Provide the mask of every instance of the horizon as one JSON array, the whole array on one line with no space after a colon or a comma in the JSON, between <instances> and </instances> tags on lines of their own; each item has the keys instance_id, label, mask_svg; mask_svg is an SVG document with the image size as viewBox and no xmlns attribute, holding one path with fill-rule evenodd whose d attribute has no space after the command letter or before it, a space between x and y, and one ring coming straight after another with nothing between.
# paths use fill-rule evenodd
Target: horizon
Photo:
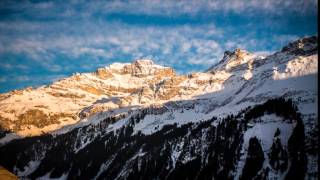
<instances>
[{"instance_id":1,"label":"horizon","mask_svg":"<svg viewBox=\"0 0 320 180\"><path fill-rule=\"evenodd\" d=\"M137 59L152 59L156 64L171 67L181 74L192 72L202 72L220 61L225 51L241 48L253 53L264 54L270 54L275 52L291 41L308 36L318 36L317 29L317 1L312 0L298 1L277 1L273 0L261 2L251 1L210 1L206 0L196 1L106 1L94 1L90 3L82 1L75 1L67 3L60 1L29 1L0 1L0 8L0 93L31 86L36 87L49 84L58 79L65 78L75 73L94 72L97 68L106 66L116 62L129 63Z\"/></svg>"}]
</instances>

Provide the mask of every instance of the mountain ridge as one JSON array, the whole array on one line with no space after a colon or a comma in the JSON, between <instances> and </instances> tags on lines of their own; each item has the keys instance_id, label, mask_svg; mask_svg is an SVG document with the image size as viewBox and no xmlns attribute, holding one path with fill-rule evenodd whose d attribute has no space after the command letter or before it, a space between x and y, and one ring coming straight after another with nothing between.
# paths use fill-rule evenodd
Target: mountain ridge
<instances>
[{"instance_id":1,"label":"mountain ridge","mask_svg":"<svg viewBox=\"0 0 320 180\"><path fill-rule=\"evenodd\" d=\"M307 169L296 176L314 179L318 175L316 159L319 155L313 151L317 148L317 117L317 76L318 70L317 37L310 37L293 42L282 50L264 58L247 52L243 50L227 53L224 59L204 73L194 73L187 75L177 75L172 68L157 65L149 60L139 60L132 63L121 64L117 63L97 70L96 72L76 74L45 87L1 94L0 99L0 112L2 136L0 136L0 152L8 155L4 160L0 160L0 165L24 178L62 178L73 179L77 177L86 177L90 179L118 179L153 178L147 171L152 170L157 178L172 179L179 178L186 179L182 172L190 172L189 176L195 179L203 177L209 178L238 179L249 177L265 177L280 179L284 177L295 177L296 168ZM252 167L251 161L262 162L257 171ZM301 140L299 149L292 142L297 138ZM99 158L91 157L89 153L100 154ZM280 169L281 159L294 165L282 164ZM159 162L159 167L151 165L153 161ZM166 175L155 171L160 168ZM52 158L56 154L61 160ZM306 158L306 162L296 160ZM260 158L250 160L251 156ZM227 148L230 151L220 151Z\"/></svg>"},{"instance_id":2,"label":"mountain ridge","mask_svg":"<svg viewBox=\"0 0 320 180\"><path fill-rule=\"evenodd\" d=\"M58 81L48 86L35 89L27 88L23 90L13 91L1 95L0 108L1 106L0 116L3 120L1 125L8 129L8 125L3 122L16 119L23 121L26 119L34 117L46 119L50 121L62 124L62 126L50 127L46 130L41 126L42 130L37 130L29 133L26 127L22 128L16 127L22 131L21 135L26 136L28 133L41 134L42 131L47 132L62 127L64 123L67 125L75 123L81 119L97 112L129 106L141 106L151 104L163 103L170 100L189 99L195 96L205 93L218 91L223 88L223 83L233 74L240 72L243 77L246 81L252 78L252 69L259 65L259 62L264 63L268 58L264 58L250 53L244 50L236 49L234 52L226 53L222 61L221 61L205 73L194 73L187 75L177 75L172 68L157 65L151 60L136 60L131 63L115 63L103 68L99 68L96 72L90 73L78 73L70 77ZM294 52L307 52L317 50L317 46L314 46L316 36L292 42L282 50L281 53ZM104 103L95 103L100 99L106 99L109 97L115 97L114 100ZM313 62L311 65L311 71L316 72L317 64ZM62 111L60 105L61 101L65 103ZM281 77L281 73L275 74L273 75ZM27 101L24 103L20 103L15 101ZM275 54L268 57L278 56L276 52ZM306 47L300 44L306 43ZM15 106L7 106L8 103ZM86 107L86 111L80 110ZM61 123L60 119L65 119Z\"/></svg>"}]
</instances>

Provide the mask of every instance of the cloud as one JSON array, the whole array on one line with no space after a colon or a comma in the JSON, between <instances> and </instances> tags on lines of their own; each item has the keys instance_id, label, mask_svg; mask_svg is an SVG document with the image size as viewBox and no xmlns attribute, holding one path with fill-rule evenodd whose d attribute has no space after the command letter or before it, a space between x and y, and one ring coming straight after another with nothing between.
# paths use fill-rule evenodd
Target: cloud
<instances>
[{"instance_id":1,"label":"cloud","mask_svg":"<svg viewBox=\"0 0 320 180\"><path fill-rule=\"evenodd\" d=\"M3 83L7 81L7 78L5 77L0 77L0 83Z\"/></svg>"},{"instance_id":2,"label":"cloud","mask_svg":"<svg viewBox=\"0 0 320 180\"><path fill-rule=\"evenodd\" d=\"M194 26L188 25L169 27L147 26L131 26L119 23L100 23L93 32L88 32L78 35L69 36L62 33L52 35L44 33L39 35L32 33L21 36L14 37L0 43L4 47L0 51L2 53L25 54L32 59L36 60L45 67L52 71L58 71L62 69L55 64L51 64L52 59L58 54L62 54L70 58L78 58L82 56L99 57L106 59L119 58L124 55L129 56L129 60L150 56L155 57L161 62L171 65L186 58L194 58L200 56L207 57L204 55L214 52L222 52L218 43L210 38L211 36L221 37L223 32L212 24ZM41 27L32 22L30 28L34 29L36 26L41 33ZM89 23L85 26L94 26L94 23ZM9 29L17 28L21 28L14 25ZM65 27L67 31L71 31L70 28ZM25 27L28 32L28 27L25 23ZM80 33L83 30L79 29Z\"/></svg>"},{"instance_id":3,"label":"cloud","mask_svg":"<svg viewBox=\"0 0 320 180\"><path fill-rule=\"evenodd\" d=\"M133 15L160 16L174 17L177 16L192 16L218 14L222 16L228 13L244 14L255 16L259 13L269 14L287 14L287 12L301 14L312 13L316 13L318 4L317 0L265 0L261 1L257 0L186 0L182 1L178 0L133 0L129 1L119 0L112 0L108 1L98 0L88 2L80 0L75 0L68 3L62 3L58 1L36 1L25 1L18 3L14 1L6 0L2 0L0 3L0 11L9 9L15 12L23 12L21 13L14 13L12 16L16 18L25 18L29 16L35 17L38 19L57 19L62 20L70 18L77 20L82 18L89 19L98 15L130 14Z\"/></svg>"},{"instance_id":4,"label":"cloud","mask_svg":"<svg viewBox=\"0 0 320 180\"><path fill-rule=\"evenodd\" d=\"M98 48L86 47L75 47L77 48L73 48L71 52L66 52L71 54L72 54L72 55L77 57L83 55L89 55L101 57L108 58L112 57L112 54L107 52L105 49Z\"/></svg>"},{"instance_id":5,"label":"cloud","mask_svg":"<svg viewBox=\"0 0 320 180\"><path fill-rule=\"evenodd\" d=\"M11 64L7 63L1 63L0 66L1 68L6 69L11 69L13 66Z\"/></svg>"},{"instance_id":6,"label":"cloud","mask_svg":"<svg viewBox=\"0 0 320 180\"><path fill-rule=\"evenodd\" d=\"M201 71L218 62L222 58L224 50L233 50L237 48L247 49L252 52L264 53L273 52L292 40L316 32L317 0L299 0L295 1L279 0L267 0L263 1L249 0L191 0L181 1L163 0L101 1L97 0L90 3L86 1L74 0L67 3L59 3L55 1L25 1L18 3L14 1L4 0L0 2L0 77L5 76L8 81L18 81L8 76L28 76L36 79L35 74L44 76L44 77L63 74L68 75L73 72L94 71L97 67L107 65L116 61L127 62L140 58L151 58L160 64L176 68L178 72ZM50 81L47 77L41 82ZM29 80L35 83L41 80Z\"/></svg>"},{"instance_id":7,"label":"cloud","mask_svg":"<svg viewBox=\"0 0 320 180\"><path fill-rule=\"evenodd\" d=\"M106 14L115 13L141 14L150 15L172 16L177 15L195 15L205 13L211 13L217 11L227 13L227 12L244 13L261 12L259 13L267 12L278 13L282 14L286 10L299 13L305 13L309 11L316 11L317 5L317 0L298 0L294 1L282 0L266 0L262 1L252 0L187 0L183 1L163 0L136 0L134 1L99 1L96 3L90 5L90 10L94 12L103 10Z\"/></svg>"},{"instance_id":8,"label":"cloud","mask_svg":"<svg viewBox=\"0 0 320 180\"><path fill-rule=\"evenodd\" d=\"M289 42L294 41L300 38L298 37L300 36L290 34L286 34L284 35L273 35L272 39L275 41L276 41L282 45L280 46L283 46L287 44Z\"/></svg>"},{"instance_id":9,"label":"cloud","mask_svg":"<svg viewBox=\"0 0 320 180\"><path fill-rule=\"evenodd\" d=\"M31 86L37 86L50 83L50 82L54 82L58 80L66 77L66 75L60 74L56 75L11 75L4 77L0 77L0 90L1 92L5 92L11 90L12 88L11 86L15 87L15 89L19 89Z\"/></svg>"},{"instance_id":10,"label":"cloud","mask_svg":"<svg viewBox=\"0 0 320 180\"><path fill-rule=\"evenodd\" d=\"M16 80L14 81L21 82L30 81L30 78L27 76L18 76L14 78Z\"/></svg>"},{"instance_id":11,"label":"cloud","mask_svg":"<svg viewBox=\"0 0 320 180\"><path fill-rule=\"evenodd\" d=\"M11 37L6 35L6 33L1 33L0 38L4 40L0 42L0 54L22 54L37 62L49 71L56 72L67 70L66 66L61 66L57 59L63 56L70 60L83 58L92 59L92 63L104 65L121 59L127 61L140 58L153 57L156 62L171 66L183 68L188 65L196 65L198 69L205 69L206 65L211 65L219 61L222 57L224 50L232 50L236 48L246 49L256 51L265 51L268 49L260 49L266 45L278 42L282 44L298 37L294 35L274 35L271 39L268 37L258 40L251 34L240 36L227 29L223 29L212 23L196 25L191 24L172 26L159 26L155 25L141 26L135 26L117 22L101 22L97 23L84 21L81 25L66 26L65 22L57 23L48 23L44 26L35 22L26 22L22 23L23 27L27 33ZM7 27L0 23L0 32L15 32L20 31L21 27L10 23ZM81 67L87 70L91 70L96 66L83 64ZM73 32L78 32L71 35L64 32ZM89 27L90 31L85 31ZM54 29L54 33L49 33ZM228 41L224 41L227 36Z\"/></svg>"}]
</instances>

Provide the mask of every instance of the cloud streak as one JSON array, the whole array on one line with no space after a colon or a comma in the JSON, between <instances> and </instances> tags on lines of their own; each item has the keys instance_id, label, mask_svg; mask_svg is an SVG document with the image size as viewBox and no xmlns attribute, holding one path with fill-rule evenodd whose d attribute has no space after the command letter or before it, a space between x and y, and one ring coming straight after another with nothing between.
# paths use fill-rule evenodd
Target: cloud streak
<instances>
[{"instance_id":1,"label":"cloud streak","mask_svg":"<svg viewBox=\"0 0 320 180\"><path fill-rule=\"evenodd\" d=\"M165 16L188 15L208 14L217 11L225 13L233 12L238 13L246 13L259 12L283 14L289 11L297 13L307 13L311 11L316 12L317 4L317 0L266 0L262 1L252 0L187 0L183 1L173 0L130 0L132 1L116 0L104 1L96 0L91 3L87 3L86 1L79 0L71 1L71 3L65 3L62 1L38 2L34 3L27 1L18 4L13 1L7 1L1 1L1 6L4 9L11 9L17 11L23 10L30 14L35 15L37 12L39 16L44 16L58 18L62 18L71 17L75 18L84 17L89 17L97 13L109 14L116 13L136 14L155 15Z\"/></svg>"},{"instance_id":2,"label":"cloud streak","mask_svg":"<svg viewBox=\"0 0 320 180\"><path fill-rule=\"evenodd\" d=\"M200 56L204 56L211 53L214 54L221 53L221 48L219 44L213 40L207 38L214 37L220 37L223 35L221 30L217 29L213 24L193 27L189 25L173 27L164 27L160 28L155 26L143 27L134 26L134 27L117 23L99 25L101 29L78 36L68 36L62 33L54 36L37 34L30 34L26 36L9 39L1 42L1 46L0 53L20 53L28 55L31 58L37 60L50 60L58 52L70 58L77 58L84 55L100 57L107 59L120 57L118 55L124 54L129 56L133 59L149 56L157 56L160 61L162 56L169 64L177 63L179 55L183 54L191 57ZM172 59L164 58L169 55ZM35 26L31 26L33 29Z\"/></svg>"},{"instance_id":3,"label":"cloud streak","mask_svg":"<svg viewBox=\"0 0 320 180\"><path fill-rule=\"evenodd\" d=\"M0 2L0 89L7 89L18 87L18 77L29 77L30 81L23 79L19 83L25 84L30 83L34 84L48 82L50 78L43 81L38 78L32 81L32 77L41 77L66 76L75 72L94 71L97 67L106 65L116 61L129 62L138 58L151 58L160 64L174 67L178 72L201 71L220 60L225 50L232 50L238 47L262 54L270 53L279 49L289 41L308 35L312 35L317 32L317 1L313 0L298 1L273 0L265 1L247 0L217 1L201 0L175 1L167 0L97 1L89 2L78 0L71 1L67 3L56 1L42 1L32 2L27 0L20 2L4 0ZM13 84L7 88L8 84Z\"/></svg>"}]
</instances>

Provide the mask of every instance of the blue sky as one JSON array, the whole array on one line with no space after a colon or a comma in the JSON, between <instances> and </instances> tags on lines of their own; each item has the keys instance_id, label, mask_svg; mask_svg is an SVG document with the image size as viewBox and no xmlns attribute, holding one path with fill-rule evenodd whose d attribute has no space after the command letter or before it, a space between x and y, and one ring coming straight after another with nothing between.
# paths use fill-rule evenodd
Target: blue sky
<instances>
[{"instance_id":1,"label":"blue sky","mask_svg":"<svg viewBox=\"0 0 320 180\"><path fill-rule=\"evenodd\" d=\"M100 1L90 1L73 0L68 2L62 1L0 0L0 92L6 92L13 89L47 84L57 79L69 76L76 72L90 72L101 66L105 66L114 62L129 62L141 58L150 58L160 64L173 67L180 73L185 73L195 71L203 71L220 60L225 50L232 50L238 47L261 54L269 54L280 49L290 41L309 35L317 35L317 0L192 0L178 1L170 0Z\"/></svg>"}]
</instances>

